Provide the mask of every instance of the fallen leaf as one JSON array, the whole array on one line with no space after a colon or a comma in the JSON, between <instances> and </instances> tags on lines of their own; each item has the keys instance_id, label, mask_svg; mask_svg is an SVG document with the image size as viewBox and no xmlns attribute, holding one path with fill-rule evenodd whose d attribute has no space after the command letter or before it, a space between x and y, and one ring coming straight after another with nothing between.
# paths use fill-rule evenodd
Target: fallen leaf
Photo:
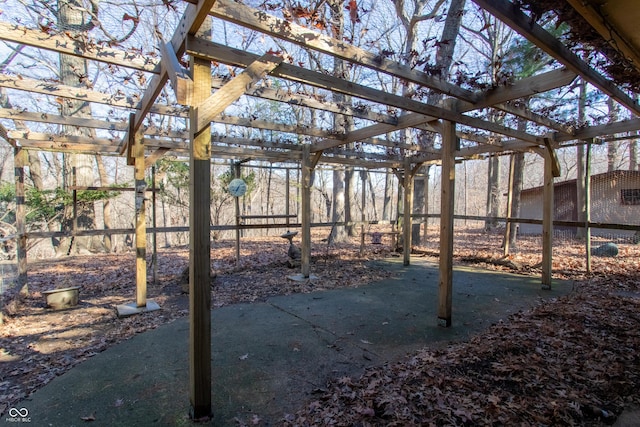
<instances>
[{"instance_id":1,"label":"fallen leaf","mask_svg":"<svg viewBox=\"0 0 640 427\"><path fill-rule=\"evenodd\" d=\"M93 414L91 414L91 415L83 417L80 417L82 421L89 422L96 421L95 415Z\"/></svg>"}]
</instances>

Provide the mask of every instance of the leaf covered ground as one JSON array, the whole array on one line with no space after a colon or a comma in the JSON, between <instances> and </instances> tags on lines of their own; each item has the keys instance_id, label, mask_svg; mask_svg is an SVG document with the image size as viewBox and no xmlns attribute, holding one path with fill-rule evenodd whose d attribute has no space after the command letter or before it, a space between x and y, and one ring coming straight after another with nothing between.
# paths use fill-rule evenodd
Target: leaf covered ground
<instances>
[{"instance_id":1,"label":"leaf covered ground","mask_svg":"<svg viewBox=\"0 0 640 427\"><path fill-rule=\"evenodd\" d=\"M617 258L593 258L593 274L584 274L584 247L578 242L554 247L554 277L575 280L572 294L518 314L463 343L436 349L426 348L411 357L367 370L361 378L334 378L322 396L300 404L300 410L282 422L289 425L610 425L624 408L639 404L640 346L640 246L622 243ZM157 278L153 280L154 267L150 261L148 295L160 304L162 310L122 319L116 318L115 305L133 301L135 293L134 253L35 261L29 267L29 296L19 296L16 289L5 290L0 308L6 314L0 329L0 413L85 359L131 336L188 314L188 296L182 292L183 272L188 263L188 247L161 249L158 255ZM212 246L212 307L237 303L259 301L272 295L360 285L389 276L386 271L367 267L367 260L391 255L388 245L368 246L361 258L358 243L329 246L319 241L313 248L313 270L324 280L302 285L285 277L298 271L286 267L286 242L276 238L260 238L243 241L240 262L235 263L233 242L215 242ZM487 243L500 237L471 233L456 239L456 262L539 276L540 251L538 242L522 239L515 255L503 258L498 248ZM76 308L57 312L45 308L43 290L80 285L80 303ZM437 244L431 241L414 251L416 256L437 256Z\"/></svg>"}]
</instances>

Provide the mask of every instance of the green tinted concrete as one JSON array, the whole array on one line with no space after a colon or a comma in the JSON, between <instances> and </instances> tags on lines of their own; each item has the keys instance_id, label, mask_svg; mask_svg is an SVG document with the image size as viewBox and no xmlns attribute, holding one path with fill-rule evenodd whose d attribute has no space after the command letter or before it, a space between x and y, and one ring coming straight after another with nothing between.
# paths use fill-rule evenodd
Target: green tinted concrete
<instances>
[{"instance_id":1,"label":"green tinted concrete","mask_svg":"<svg viewBox=\"0 0 640 427\"><path fill-rule=\"evenodd\" d=\"M464 339L507 317L544 299L556 298L571 291L570 283L555 282L551 291L541 289L540 279L468 268L457 268L454 273L453 298L453 323L451 328L438 327L437 314L438 265L414 257L411 267L403 267L400 260L394 259L377 263L394 272L394 278L362 287L273 297L264 302L223 307L212 311L212 388L214 417L210 425L237 425L237 420L248 421L255 415L272 425L323 390L328 380L346 375L359 376L366 367L394 360L418 349ZM94 416L96 426L178 426L191 424L186 415L189 407L188 360L188 319L182 319L142 334L98 354L50 383L16 407L28 409L32 425L45 426L87 425L80 417ZM16 426L5 415L1 422Z\"/></svg>"}]
</instances>

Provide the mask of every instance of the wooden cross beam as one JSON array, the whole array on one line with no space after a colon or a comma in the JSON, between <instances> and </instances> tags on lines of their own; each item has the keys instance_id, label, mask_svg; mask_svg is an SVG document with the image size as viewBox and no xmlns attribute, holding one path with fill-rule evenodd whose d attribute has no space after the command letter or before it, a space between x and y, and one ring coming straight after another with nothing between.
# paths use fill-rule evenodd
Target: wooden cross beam
<instances>
[{"instance_id":1,"label":"wooden cross beam","mask_svg":"<svg viewBox=\"0 0 640 427\"><path fill-rule=\"evenodd\" d=\"M595 138L607 135L612 135L627 132L634 132L640 130L640 118L636 118L614 123L609 123L595 126L591 126L583 129L577 130L573 137L569 137L565 135L557 134L553 135L553 141L558 142L563 142L573 140L583 140Z\"/></svg>"},{"instance_id":2,"label":"wooden cross beam","mask_svg":"<svg viewBox=\"0 0 640 427\"><path fill-rule=\"evenodd\" d=\"M478 96L478 101L470 105L466 105L461 102L458 103L458 109L462 108L462 111L468 111L468 108L475 109L479 109L491 106L512 100L528 97L539 93L543 93L561 87L568 85L578 76L573 72L565 68L562 68L534 76L522 79L511 85L490 89Z\"/></svg>"},{"instance_id":3,"label":"wooden cross beam","mask_svg":"<svg viewBox=\"0 0 640 427\"><path fill-rule=\"evenodd\" d=\"M65 32L54 34L38 29L33 29L23 26L0 22L0 39L12 42L35 47L39 49L47 49L59 53L121 66L147 72L157 72L157 63L153 59L133 51L112 48L88 41L84 37L75 39L71 37Z\"/></svg>"},{"instance_id":4,"label":"wooden cross beam","mask_svg":"<svg viewBox=\"0 0 640 427\"><path fill-rule=\"evenodd\" d=\"M561 173L559 160L558 159L557 154L549 138L544 138L544 144L548 152L550 163L551 161L551 172L553 177L560 177Z\"/></svg>"},{"instance_id":5,"label":"wooden cross beam","mask_svg":"<svg viewBox=\"0 0 640 427\"><path fill-rule=\"evenodd\" d=\"M381 55L370 52L352 45L342 40L336 39L291 22L270 15L260 10L251 8L235 1L227 0L218 0L210 13L214 16L286 41L359 64L433 89L439 92L470 101L474 100L475 94L456 85L429 75L414 68L385 58Z\"/></svg>"},{"instance_id":6,"label":"wooden cross beam","mask_svg":"<svg viewBox=\"0 0 640 427\"><path fill-rule=\"evenodd\" d=\"M193 131L198 134L205 126L209 125L214 118L224 111L225 108L234 102L256 83L279 66L283 59L270 54L266 54L256 60L251 64L241 73L218 90L206 100L198 106L196 111L197 117L196 122L198 127Z\"/></svg>"},{"instance_id":7,"label":"wooden cross beam","mask_svg":"<svg viewBox=\"0 0 640 427\"><path fill-rule=\"evenodd\" d=\"M177 58L184 53L186 40L188 36L195 35L208 15L216 0L200 0L196 5L192 4L188 4L175 32L170 43ZM167 81L169 77L169 71L166 66L168 62L164 61L159 64L160 68L159 73L154 76L146 90L140 103L140 111L136 113L133 119L132 131L137 132L140 128L146 115L150 110L157 97ZM129 144L130 137L127 134L123 139L126 151Z\"/></svg>"},{"instance_id":8,"label":"wooden cross beam","mask_svg":"<svg viewBox=\"0 0 640 427\"><path fill-rule=\"evenodd\" d=\"M161 43L160 46L162 66L167 70L168 77L170 81L175 94L177 103L183 105L191 105L193 94L193 81L188 70L181 65L175 51L170 43Z\"/></svg>"},{"instance_id":9,"label":"wooden cross beam","mask_svg":"<svg viewBox=\"0 0 640 427\"><path fill-rule=\"evenodd\" d=\"M9 132L1 123L0 126L0 137L1 137L9 143L12 147L17 148L17 141L13 138L9 136Z\"/></svg>"}]
</instances>

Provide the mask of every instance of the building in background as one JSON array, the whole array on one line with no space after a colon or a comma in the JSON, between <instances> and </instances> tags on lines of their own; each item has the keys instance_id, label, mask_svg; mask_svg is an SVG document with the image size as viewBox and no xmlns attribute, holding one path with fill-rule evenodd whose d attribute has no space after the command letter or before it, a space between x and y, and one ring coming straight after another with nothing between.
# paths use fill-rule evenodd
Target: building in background
<instances>
[{"instance_id":1,"label":"building in background","mask_svg":"<svg viewBox=\"0 0 640 427\"><path fill-rule=\"evenodd\" d=\"M618 170L591 176L591 222L628 225L640 225L640 171ZM577 190L576 179L554 183L554 220L563 221L578 221ZM521 210L520 217L524 219L542 219L543 193L543 187L536 187L521 191ZM591 233L595 236L605 236L628 237L633 236L637 233L632 230L617 230L597 228L592 228ZM538 224L530 224L520 223L519 230L521 234L542 234L542 226ZM554 231L575 234L578 227L554 226Z\"/></svg>"}]
</instances>

